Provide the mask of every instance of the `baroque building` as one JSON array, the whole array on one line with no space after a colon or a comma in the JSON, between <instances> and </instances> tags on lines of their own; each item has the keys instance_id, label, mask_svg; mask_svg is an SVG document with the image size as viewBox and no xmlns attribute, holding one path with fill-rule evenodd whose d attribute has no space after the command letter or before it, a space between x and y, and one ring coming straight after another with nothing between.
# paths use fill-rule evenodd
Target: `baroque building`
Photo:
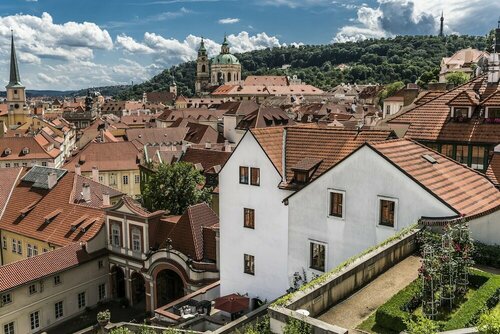
<instances>
[{"instance_id":1,"label":"baroque building","mask_svg":"<svg viewBox=\"0 0 500 334\"><path fill-rule=\"evenodd\" d=\"M241 82L241 65L237 57L236 57L230 53L230 47L226 37L225 37L221 47L221 53L209 61L207 51L205 47L203 39L202 40L198 51L197 66L197 72L195 90L197 95L208 92L209 88L226 84L230 84L239 85Z\"/></svg>"}]
</instances>

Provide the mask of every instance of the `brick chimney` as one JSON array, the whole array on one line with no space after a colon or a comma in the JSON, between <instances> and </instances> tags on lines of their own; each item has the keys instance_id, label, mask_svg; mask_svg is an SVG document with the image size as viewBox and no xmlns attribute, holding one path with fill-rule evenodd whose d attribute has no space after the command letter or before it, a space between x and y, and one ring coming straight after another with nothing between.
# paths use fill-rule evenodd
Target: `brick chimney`
<instances>
[{"instance_id":1,"label":"brick chimney","mask_svg":"<svg viewBox=\"0 0 500 334\"><path fill-rule=\"evenodd\" d=\"M75 164L75 172L77 175L81 175L81 166L79 164Z\"/></svg>"},{"instance_id":2,"label":"brick chimney","mask_svg":"<svg viewBox=\"0 0 500 334\"><path fill-rule=\"evenodd\" d=\"M90 185L87 183L83 183L82 188L82 197L85 202L90 202L91 198L91 194Z\"/></svg>"},{"instance_id":3,"label":"brick chimney","mask_svg":"<svg viewBox=\"0 0 500 334\"><path fill-rule=\"evenodd\" d=\"M53 172L51 172L48 176L48 189L50 189L54 188L57 183L57 174Z\"/></svg>"},{"instance_id":4,"label":"brick chimney","mask_svg":"<svg viewBox=\"0 0 500 334\"><path fill-rule=\"evenodd\" d=\"M110 201L110 197L109 193L105 192L103 194L103 206L109 206L111 205Z\"/></svg>"},{"instance_id":5,"label":"brick chimney","mask_svg":"<svg viewBox=\"0 0 500 334\"><path fill-rule=\"evenodd\" d=\"M93 167L92 168L92 180L95 182L99 182L99 169L95 166Z\"/></svg>"}]
</instances>

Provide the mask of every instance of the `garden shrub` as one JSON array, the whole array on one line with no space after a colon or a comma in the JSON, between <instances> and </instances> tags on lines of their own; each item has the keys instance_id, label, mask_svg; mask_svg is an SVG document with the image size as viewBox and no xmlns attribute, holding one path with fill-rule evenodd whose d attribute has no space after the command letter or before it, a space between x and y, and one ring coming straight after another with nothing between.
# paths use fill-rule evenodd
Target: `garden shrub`
<instances>
[{"instance_id":1,"label":"garden shrub","mask_svg":"<svg viewBox=\"0 0 500 334\"><path fill-rule=\"evenodd\" d=\"M487 273L475 270L471 270L471 274L469 278L470 285L477 288L467 301L463 303L460 307L448 322L440 321L434 322L443 328L440 330L450 330L475 326L481 314L498 304L500 296L500 276ZM406 330L405 320L408 321L409 313L413 312L420 304L419 298L421 289L420 280L417 279L400 291L376 311L376 322L379 326L399 332ZM416 317L411 317L411 320L416 320Z\"/></svg>"},{"instance_id":2,"label":"garden shrub","mask_svg":"<svg viewBox=\"0 0 500 334\"><path fill-rule=\"evenodd\" d=\"M474 261L478 264L498 268L500 268L500 245L488 245L475 241L475 251L473 257Z\"/></svg>"},{"instance_id":3,"label":"garden shrub","mask_svg":"<svg viewBox=\"0 0 500 334\"><path fill-rule=\"evenodd\" d=\"M406 329L405 320L414 309L420 305L420 301L421 283L419 278L400 291L376 311L376 322L379 326L399 332L400 332Z\"/></svg>"},{"instance_id":4,"label":"garden shrub","mask_svg":"<svg viewBox=\"0 0 500 334\"><path fill-rule=\"evenodd\" d=\"M422 316L418 316L415 321L410 317L404 321L406 328L406 334L435 334L438 332L439 328L438 324L435 322Z\"/></svg>"},{"instance_id":5,"label":"garden shrub","mask_svg":"<svg viewBox=\"0 0 500 334\"><path fill-rule=\"evenodd\" d=\"M477 328L480 334L500 334L500 306L489 312L482 314L477 325Z\"/></svg>"},{"instance_id":6,"label":"garden shrub","mask_svg":"<svg viewBox=\"0 0 500 334\"><path fill-rule=\"evenodd\" d=\"M283 329L283 334L312 334L312 329L311 325L307 324L307 323L298 319L292 318L290 318L290 319Z\"/></svg>"}]
</instances>

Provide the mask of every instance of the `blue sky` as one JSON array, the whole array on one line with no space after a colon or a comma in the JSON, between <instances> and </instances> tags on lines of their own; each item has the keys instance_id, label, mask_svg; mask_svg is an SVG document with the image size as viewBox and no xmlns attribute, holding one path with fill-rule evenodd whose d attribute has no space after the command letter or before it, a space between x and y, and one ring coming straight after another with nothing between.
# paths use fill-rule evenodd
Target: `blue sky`
<instances>
[{"instance_id":1,"label":"blue sky","mask_svg":"<svg viewBox=\"0 0 500 334\"><path fill-rule=\"evenodd\" d=\"M496 25L497 16L500 11L500 1L480 0L251 0L244 1L233 0L1 0L0 5L0 77L5 84L8 74L8 49L10 29L14 29L19 54L22 80L29 89L72 89L143 81L171 65L196 58L195 51L201 36L206 37L209 54L217 54L223 36L227 33L234 52L294 44L325 44L374 37L389 37L399 34L433 34L437 32L439 14L444 11L447 33L483 35Z\"/></svg>"}]
</instances>

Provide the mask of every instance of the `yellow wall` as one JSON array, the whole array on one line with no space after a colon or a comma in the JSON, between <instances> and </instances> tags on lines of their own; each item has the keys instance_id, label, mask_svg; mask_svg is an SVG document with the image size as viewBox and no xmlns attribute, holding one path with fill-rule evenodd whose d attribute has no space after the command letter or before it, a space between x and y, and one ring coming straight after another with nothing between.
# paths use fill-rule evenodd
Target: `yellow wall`
<instances>
[{"instance_id":1,"label":"yellow wall","mask_svg":"<svg viewBox=\"0 0 500 334\"><path fill-rule=\"evenodd\" d=\"M117 171L99 171L100 178L99 182L103 184L116 189L124 193L133 197L140 195L140 176L139 168L135 170ZM92 172L82 172L82 175L89 178L92 178ZM123 176L128 176L128 184L123 184ZM135 183L135 175L137 175L139 182ZM115 183L111 183L114 178Z\"/></svg>"},{"instance_id":2,"label":"yellow wall","mask_svg":"<svg viewBox=\"0 0 500 334\"><path fill-rule=\"evenodd\" d=\"M15 233L4 230L0 230L0 240L3 240L4 235L7 239L7 249L3 249L3 242L1 246L2 248L2 253L1 264L3 265L24 259L28 257L27 247L29 243L31 246L36 245L38 248L38 254L42 253L44 249L48 250L55 249L54 244L51 248L47 242L45 242L31 238ZM12 251L12 240L14 239L22 242L22 254L14 253Z\"/></svg>"}]
</instances>

